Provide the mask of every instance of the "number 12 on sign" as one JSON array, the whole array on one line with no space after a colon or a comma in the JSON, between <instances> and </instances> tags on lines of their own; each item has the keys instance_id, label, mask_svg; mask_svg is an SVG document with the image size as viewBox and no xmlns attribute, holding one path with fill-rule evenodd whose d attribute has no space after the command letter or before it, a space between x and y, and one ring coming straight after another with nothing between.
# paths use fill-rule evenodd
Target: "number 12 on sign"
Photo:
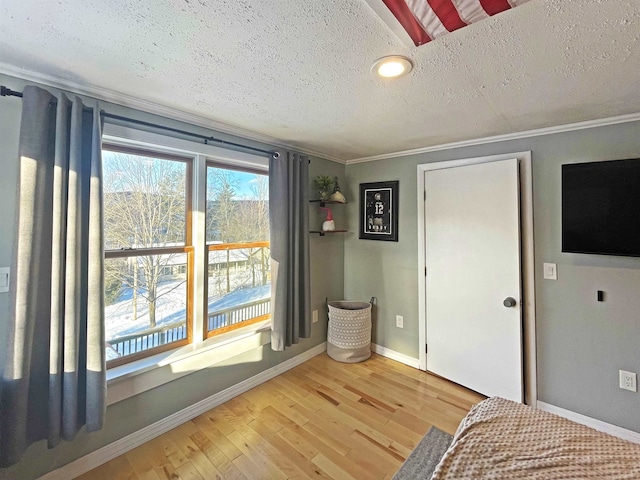
<instances>
[{"instance_id":1,"label":"number 12 on sign","mask_svg":"<svg viewBox=\"0 0 640 480\"><path fill-rule=\"evenodd\" d=\"M359 238L364 239L394 241L398 241L398 181L391 181L389 182L383 182L360 184L360 234Z\"/></svg>"}]
</instances>

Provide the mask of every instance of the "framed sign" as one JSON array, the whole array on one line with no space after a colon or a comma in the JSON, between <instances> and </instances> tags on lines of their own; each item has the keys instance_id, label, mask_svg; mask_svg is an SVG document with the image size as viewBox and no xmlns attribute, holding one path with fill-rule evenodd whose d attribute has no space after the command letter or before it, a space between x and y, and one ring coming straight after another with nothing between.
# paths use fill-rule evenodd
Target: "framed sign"
<instances>
[{"instance_id":1,"label":"framed sign","mask_svg":"<svg viewBox=\"0 0 640 480\"><path fill-rule=\"evenodd\" d=\"M360 207L359 238L364 239L390 241L398 241L398 205L399 185L399 181L388 181L386 182L366 183L360 184Z\"/></svg>"}]
</instances>

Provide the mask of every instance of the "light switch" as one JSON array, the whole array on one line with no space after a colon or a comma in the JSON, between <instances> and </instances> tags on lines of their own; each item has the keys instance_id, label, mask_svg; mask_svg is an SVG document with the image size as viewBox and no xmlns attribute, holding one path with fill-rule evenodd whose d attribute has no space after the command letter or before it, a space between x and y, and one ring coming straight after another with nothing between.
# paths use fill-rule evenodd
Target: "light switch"
<instances>
[{"instance_id":1,"label":"light switch","mask_svg":"<svg viewBox=\"0 0 640 480\"><path fill-rule=\"evenodd\" d=\"M0 269L0 293L9 291L9 282L10 268L8 267L3 267L1 268Z\"/></svg>"},{"instance_id":2,"label":"light switch","mask_svg":"<svg viewBox=\"0 0 640 480\"><path fill-rule=\"evenodd\" d=\"M557 265L554 263L544 263L543 266L543 275L544 279L557 280Z\"/></svg>"}]
</instances>

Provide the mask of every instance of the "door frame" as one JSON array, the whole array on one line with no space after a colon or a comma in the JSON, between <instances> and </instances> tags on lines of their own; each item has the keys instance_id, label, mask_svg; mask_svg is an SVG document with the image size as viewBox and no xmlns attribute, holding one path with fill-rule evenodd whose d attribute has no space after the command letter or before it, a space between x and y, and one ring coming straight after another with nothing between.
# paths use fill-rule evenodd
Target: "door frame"
<instances>
[{"instance_id":1,"label":"door frame","mask_svg":"<svg viewBox=\"0 0 640 480\"><path fill-rule=\"evenodd\" d=\"M520 152L421 164L417 165L417 204L418 250L419 326L419 369L426 371L427 366L426 339L426 284L425 273L426 269L425 218L425 193L424 176L426 171L499 161L517 158L520 172L521 263L523 307L522 311L523 325L523 352L525 403L535 407L537 398L536 333L535 310L534 240L533 233L533 203L531 151Z\"/></svg>"}]
</instances>

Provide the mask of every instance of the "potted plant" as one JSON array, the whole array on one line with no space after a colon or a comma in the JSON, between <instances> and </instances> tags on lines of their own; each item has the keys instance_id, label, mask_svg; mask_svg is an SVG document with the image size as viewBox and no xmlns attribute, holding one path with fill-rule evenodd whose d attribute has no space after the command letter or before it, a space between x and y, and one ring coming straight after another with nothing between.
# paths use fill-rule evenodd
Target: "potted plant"
<instances>
[{"instance_id":1,"label":"potted plant","mask_svg":"<svg viewBox=\"0 0 640 480\"><path fill-rule=\"evenodd\" d=\"M314 187L318 192L322 200L327 200L332 192L333 188L334 182L328 175L318 175L313 182Z\"/></svg>"}]
</instances>

